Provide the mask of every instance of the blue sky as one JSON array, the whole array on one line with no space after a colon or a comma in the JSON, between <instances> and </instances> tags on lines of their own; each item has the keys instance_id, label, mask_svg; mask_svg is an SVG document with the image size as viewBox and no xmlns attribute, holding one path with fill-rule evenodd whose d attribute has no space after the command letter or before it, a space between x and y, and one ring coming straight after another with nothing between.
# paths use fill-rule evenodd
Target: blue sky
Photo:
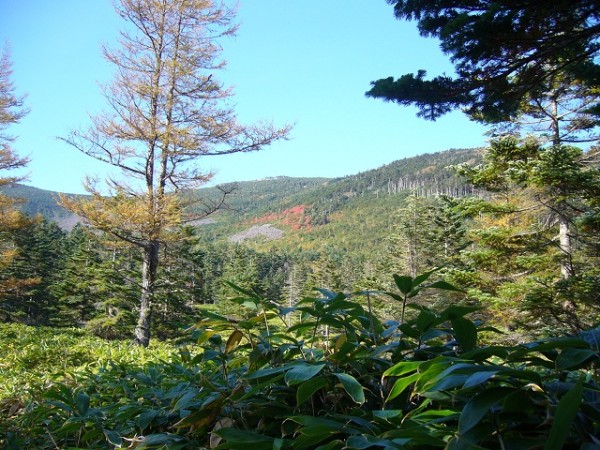
<instances>
[{"instance_id":1,"label":"blue sky","mask_svg":"<svg viewBox=\"0 0 600 450\"><path fill-rule=\"evenodd\" d=\"M201 163L204 168L215 172L214 183L251 180L280 175L338 177L378 167L404 157L450 149L485 145L485 128L469 121L459 111L444 117L435 123L416 118L414 109L364 97L371 81L388 76L397 76L424 68L432 75L453 72L448 59L439 49L437 41L419 37L414 23L396 21L391 6L384 0L330 0L324 1L240 0L238 18L241 26L237 37L223 41L223 58L228 61L228 67L217 76L227 84L234 87L236 108L240 122L249 123L262 119L295 124L288 141L277 143L262 152L205 158ZM10 130L19 137L14 146L22 154L31 157L29 184L44 189L75 193L83 192L82 181L86 175L104 176L108 168L55 138L67 135L70 130L88 126L88 113L100 112L106 105L97 83L111 79L112 67L101 58L101 43L112 44L123 24L113 11L111 0L0 0L0 41L7 41L12 49L13 79L19 93L26 93L30 114Z\"/></svg>"}]
</instances>

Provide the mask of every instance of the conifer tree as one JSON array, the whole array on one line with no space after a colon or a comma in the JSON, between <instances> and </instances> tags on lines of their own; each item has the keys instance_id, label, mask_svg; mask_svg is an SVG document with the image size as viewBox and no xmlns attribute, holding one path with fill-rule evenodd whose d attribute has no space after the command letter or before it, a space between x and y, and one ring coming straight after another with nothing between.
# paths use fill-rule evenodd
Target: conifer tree
<instances>
[{"instance_id":1,"label":"conifer tree","mask_svg":"<svg viewBox=\"0 0 600 450\"><path fill-rule=\"evenodd\" d=\"M4 48L0 53L0 189L4 186L22 180L22 177L5 173L13 170L23 168L28 162L27 158L19 157L12 146L15 138L6 131L11 125L17 124L27 111L24 107L24 97L15 95L15 87L11 79L12 67L8 49ZM0 311L4 310L6 320L12 320L10 311L2 306L3 300L38 282L36 278L27 279L11 277L5 271L20 251L12 240L13 233L29 225L30 221L21 214L15 207L16 201L0 192Z\"/></svg>"},{"instance_id":2,"label":"conifer tree","mask_svg":"<svg viewBox=\"0 0 600 450\"><path fill-rule=\"evenodd\" d=\"M55 316L57 312L56 298L52 294L50 287L53 283L63 264L64 233L56 224L40 217L31 220L27 220L26 224L13 232L11 236L11 241L17 251L10 264L5 267L0 278L4 284L12 280L13 289L5 291L3 303L4 311L12 318L32 324L49 324L51 317Z\"/></svg>"},{"instance_id":3,"label":"conifer tree","mask_svg":"<svg viewBox=\"0 0 600 450\"><path fill-rule=\"evenodd\" d=\"M483 164L475 168L464 166L459 170L477 186L484 187L490 192L490 201L481 203L481 216L473 233L476 248L464 255L473 262L474 270L489 274L487 286L483 290L499 299L509 300L502 304L535 312L537 319L544 316L546 325L552 321L572 330L592 325L598 316L596 296L590 286L599 284L600 280L594 267L597 256L596 224L598 219L597 205L600 198L600 174L597 164L589 164L580 148L561 145L543 148L538 140L529 138L523 141L510 136L492 142Z\"/></svg>"},{"instance_id":4,"label":"conifer tree","mask_svg":"<svg viewBox=\"0 0 600 450\"><path fill-rule=\"evenodd\" d=\"M123 176L108 178L106 185L109 190L104 191L90 179L85 185L92 198L88 200L63 199L63 204L94 226L140 248L142 253L142 276L138 321L135 330L135 342L146 347L150 340L150 325L160 257L160 248L169 238L170 231L181 223L184 206L176 195L180 190L192 188L209 180L211 175L199 169L197 159L204 156L256 151L287 135L289 127L277 128L267 123L248 126L239 124L227 99L233 94L218 82L214 74L225 65L220 56L220 39L234 34L233 11L223 4L210 0L121 0L116 7L117 13L128 23L121 35L121 47L116 50L104 48L104 56L116 69L114 81L103 89L111 113L92 117L93 126L87 131L76 131L64 139L79 150L120 170ZM202 212L208 214L220 206L218 202L208 205Z\"/></svg>"},{"instance_id":5,"label":"conifer tree","mask_svg":"<svg viewBox=\"0 0 600 450\"><path fill-rule=\"evenodd\" d=\"M549 77L565 75L579 79L583 84L593 88L600 83L600 65L596 62L600 49L600 10L596 0L555 0L551 2L544 0L525 0L517 2L472 0L439 1L435 0L386 0L393 5L396 18L417 22L421 36L439 38L441 49L449 55L457 76L439 75L427 81L425 69L396 78L390 77L375 81L367 95L405 105L414 104L422 117L433 120L454 109L460 108L473 118L487 123L504 121L518 113L524 100L529 96L536 97ZM598 113L598 100L591 108Z\"/></svg>"}]
</instances>

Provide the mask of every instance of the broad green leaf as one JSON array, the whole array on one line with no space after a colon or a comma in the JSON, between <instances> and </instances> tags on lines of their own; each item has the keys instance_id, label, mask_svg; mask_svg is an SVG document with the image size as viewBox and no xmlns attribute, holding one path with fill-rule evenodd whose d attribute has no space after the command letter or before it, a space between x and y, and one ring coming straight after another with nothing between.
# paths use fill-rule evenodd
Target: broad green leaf
<instances>
[{"instance_id":1,"label":"broad green leaf","mask_svg":"<svg viewBox=\"0 0 600 450\"><path fill-rule=\"evenodd\" d=\"M250 310L254 311L258 310L258 305L256 301L250 300L244 300L240 305Z\"/></svg>"},{"instance_id":2,"label":"broad green leaf","mask_svg":"<svg viewBox=\"0 0 600 450\"><path fill-rule=\"evenodd\" d=\"M498 371L484 371L478 372L473 374L468 377L463 386L464 388L468 388L472 387L477 386L484 383L498 373Z\"/></svg>"},{"instance_id":3,"label":"broad green leaf","mask_svg":"<svg viewBox=\"0 0 600 450\"><path fill-rule=\"evenodd\" d=\"M412 416L412 411L406 416L408 417L410 416L413 420L421 421L434 422L441 422L451 420L456 420L460 414L460 410L426 410Z\"/></svg>"},{"instance_id":4,"label":"broad green leaf","mask_svg":"<svg viewBox=\"0 0 600 450\"><path fill-rule=\"evenodd\" d=\"M260 396L264 388L268 386L275 385L278 381L283 379L285 374L281 371L279 374L273 377L269 378L265 380L261 380L257 383L252 383L250 389L246 390L244 394L240 397L240 401L243 401L247 399L251 399L258 394Z\"/></svg>"},{"instance_id":5,"label":"broad green leaf","mask_svg":"<svg viewBox=\"0 0 600 450\"><path fill-rule=\"evenodd\" d=\"M579 410L583 395L583 377L580 377L578 381L573 388L562 397L557 406L556 411L548 439L543 450L561 450L569 435L570 430L574 420Z\"/></svg>"},{"instance_id":6,"label":"broad green leaf","mask_svg":"<svg viewBox=\"0 0 600 450\"><path fill-rule=\"evenodd\" d=\"M321 417L316 417L308 415L297 415L295 416L289 416L286 420L294 422L305 427L311 427L324 426L331 430L336 431L341 431L347 428L345 422L341 422L334 420Z\"/></svg>"},{"instance_id":7,"label":"broad green leaf","mask_svg":"<svg viewBox=\"0 0 600 450\"><path fill-rule=\"evenodd\" d=\"M123 441L120 435L117 431L105 430L104 429L104 434L109 443L116 446L118 448L120 447L123 442Z\"/></svg>"},{"instance_id":8,"label":"broad green leaf","mask_svg":"<svg viewBox=\"0 0 600 450\"><path fill-rule=\"evenodd\" d=\"M158 410L149 410L145 411L137 417L135 421L137 426L140 428L141 432L144 432L145 430L160 413Z\"/></svg>"},{"instance_id":9,"label":"broad green leaf","mask_svg":"<svg viewBox=\"0 0 600 450\"><path fill-rule=\"evenodd\" d=\"M427 310L423 310L418 316L416 320L416 326L419 331L424 332L432 326L436 324L437 320L437 316L431 311Z\"/></svg>"},{"instance_id":10,"label":"broad green leaf","mask_svg":"<svg viewBox=\"0 0 600 450\"><path fill-rule=\"evenodd\" d=\"M195 429L210 425L221 411L221 407L224 401L222 397L204 406L200 409L191 413L172 426L175 428L181 428L190 427Z\"/></svg>"},{"instance_id":11,"label":"broad green leaf","mask_svg":"<svg viewBox=\"0 0 600 450\"><path fill-rule=\"evenodd\" d=\"M456 318L465 316L466 315L480 310L482 308L475 306L465 306L455 305L449 307L440 313L440 318L451 320Z\"/></svg>"},{"instance_id":12,"label":"broad green leaf","mask_svg":"<svg viewBox=\"0 0 600 450\"><path fill-rule=\"evenodd\" d=\"M255 293L256 292L246 289L245 289L229 281L225 280L224 283L225 284L236 291L254 299L260 299L260 296Z\"/></svg>"},{"instance_id":13,"label":"broad green leaf","mask_svg":"<svg viewBox=\"0 0 600 450\"><path fill-rule=\"evenodd\" d=\"M568 348L562 350L559 355L556 359L556 368L560 370L574 369L589 360L598 359L598 353L597 353L590 349Z\"/></svg>"},{"instance_id":14,"label":"broad green leaf","mask_svg":"<svg viewBox=\"0 0 600 450\"><path fill-rule=\"evenodd\" d=\"M453 327L454 333L461 346L464 351L469 351L475 348L477 341L477 328L473 322L463 317L452 318L451 321Z\"/></svg>"},{"instance_id":15,"label":"broad green leaf","mask_svg":"<svg viewBox=\"0 0 600 450\"><path fill-rule=\"evenodd\" d=\"M405 376L400 378L395 382L393 387L387 397L386 402L388 402L401 394L411 385L418 380L420 374L418 373L411 374L413 375Z\"/></svg>"},{"instance_id":16,"label":"broad green leaf","mask_svg":"<svg viewBox=\"0 0 600 450\"><path fill-rule=\"evenodd\" d=\"M348 374L344 373L336 373L335 375L341 383L345 390L356 403L361 404L365 403L365 397L363 388L361 384L352 376Z\"/></svg>"},{"instance_id":17,"label":"broad green leaf","mask_svg":"<svg viewBox=\"0 0 600 450\"><path fill-rule=\"evenodd\" d=\"M236 348L242 339L243 338L243 334L240 330L235 330L230 336L226 344L225 351L225 353L229 353Z\"/></svg>"},{"instance_id":18,"label":"broad green leaf","mask_svg":"<svg viewBox=\"0 0 600 450\"><path fill-rule=\"evenodd\" d=\"M447 282L443 281L437 281L425 286L428 288L432 288L456 292L464 292L464 291L458 288Z\"/></svg>"},{"instance_id":19,"label":"broad green leaf","mask_svg":"<svg viewBox=\"0 0 600 450\"><path fill-rule=\"evenodd\" d=\"M407 373L412 372L418 369L421 364L423 364L423 361L411 361L407 362L400 362L388 369L383 373L383 376L401 376Z\"/></svg>"},{"instance_id":20,"label":"broad green leaf","mask_svg":"<svg viewBox=\"0 0 600 450\"><path fill-rule=\"evenodd\" d=\"M299 432L299 434L294 437L293 446L291 447L295 450L314 450L320 446L318 444L325 440L330 438L334 434L337 432L333 431L325 431L318 429L322 432L318 433L313 430L309 430L307 435L303 432L308 430L305 428L302 428Z\"/></svg>"},{"instance_id":21,"label":"broad green leaf","mask_svg":"<svg viewBox=\"0 0 600 450\"><path fill-rule=\"evenodd\" d=\"M289 364L288 366L284 366L272 368L258 370L249 374L245 378L249 380L261 378L269 376L276 374L279 374L289 369Z\"/></svg>"},{"instance_id":22,"label":"broad green leaf","mask_svg":"<svg viewBox=\"0 0 600 450\"><path fill-rule=\"evenodd\" d=\"M246 450L250 447L254 450L273 450L274 438L263 435L250 430L243 430L232 427L225 427L214 432L226 441L215 448L220 449L235 449Z\"/></svg>"},{"instance_id":23,"label":"broad green leaf","mask_svg":"<svg viewBox=\"0 0 600 450\"><path fill-rule=\"evenodd\" d=\"M441 378L441 374L448 370L448 367L456 361L455 358L451 358L439 356L431 360L422 362L419 371L421 374L416 387L418 393L423 394L431 390L431 386L437 382Z\"/></svg>"},{"instance_id":24,"label":"broad green leaf","mask_svg":"<svg viewBox=\"0 0 600 450\"><path fill-rule=\"evenodd\" d=\"M358 436L352 436L348 438L346 444L345 449L358 450L362 450L371 448L375 446L377 447L390 448L395 448L397 443L394 443L389 440L379 438L375 436L367 435L362 435Z\"/></svg>"},{"instance_id":25,"label":"broad green leaf","mask_svg":"<svg viewBox=\"0 0 600 450\"><path fill-rule=\"evenodd\" d=\"M472 350L461 355L463 358L475 361L477 362L486 360L494 356L504 359L506 359L511 352L511 348L500 346L489 346L485 347L480 347Z\"/></svg>"},{"instance_id":26,"label":"broad green leaf","mask_svg":"<svg viewBox=\"0 0 600 450\"><path fill-rule=\"evenodd\" d=\"M325 364L317 364L313 365L305 363L301 363L294 366L286 372L285 381L288 386L298 384L306 381L312 378L320 372L325 366Z\"/></svg>"},{"instance_id":27,"label":"broad green leaf","mask_svg":"<svg viewBox=\"0 0 600 450\"><path fill-rule=\"evenodd\" d=\"M327 289L321 288L317 288L317 291L321 293L325 298L327 300L333 300L337 298L343 298L347 297L343 293L339 292L335 292Z\"/></svg>"},{"instance_id":28,"label":"broad green leaf","mask_svg":"<svg viewBox=\"0 0 600 450\"><path fill-rule=\"evenodd\" d=\"M402 276L395 274L393 276L396 285L402 294L407 295L413 288L413 280L411 277L407 276Z\"/></svg>"},{"instance_id":29,"label":"broad green leaf","mask_svg":"<svg viewBox=\"0 0 600 450\"><path fill-rule=\"evenodd\" d=\"M399 295L392 292L385 292L385 294L391 297L395 300L402 302L404 299L403 297Z\"/></svg>"},{"instance_id":30,"label":"broad green leaf","mask_svg":"<svg viewBox=\"0 0 600 450\"><path fill-rule=\"evenodd\" d=\"M583 340L579 338L563 338L551 340L535 342L523 344L521 346L524 352L544 352L552 350L564 349L569 348L582 348L589 349L589 345Z\"/></svg>"},{"instance_id":31,"label":"broad green leaf","mask_svg":"<svg viewBox=\"0 0 600 450\"><path fill-rule=\"evenodd\" d=\"M437 382L432 385L427 385L427 390L432 392L437 391L455 389L453 388L462 387L467 381L470 376L463 374L455 374L443 376L441 372L437 378Z\"/></svg>"},{"instance_id":32,"label":"broad green leaf","mask_svg":"<svg viewBox=\"0 0 600 450\"><path fill-rule=\"evenodd\" d=\"M189 390L191 391L184 392L183 394L177 401L173 407L171 411L172 412L177 412L183 409L186 409L193 401L196 396L196 392L193 390Z\"/></svg>"},{"instance_id":33,"label":"broad green leaf","mask_svg":"<svg viewBox=\"0 0 600 450\"><path fill-rule=\"evenodd\" d=\"M345 446L344 442L338 439L337 440L333 440L325 444L319 446L314 449L316 450L340 450L349 448Z\"/></svg>"},{"instance_id":34,"label":"broad green leaf","mask_svg":"<svg viewBox=\"0 0 600 450\"><path fill-rule=\"evenodd\" d=\"M462 410L458 424L458 430L461 435L466 433L473 428L483 419L490 409L493 406L501 401L507 395L515 391L511 388L498 387L486 390L470 399Z\"/></svg>"},{"instance_id":35,"label":"broad green leaf","mask_svg":"<svg viewBox=\"0 0 600 450\"><path fill-rule=\"evenodd\" d=\"M433 270L429 271L415 277L412 283L413 287L417 287L418 286L424 282L434 273L440 270L439 266L438 268L434 268Z\"/></svg>"},{"instance_id":36,"label":"broad green leaf","mask_svg":"<svg viewBox=\"0 0 600 450\"><path fill-rule=\"evenodd\" d=\"M202 310L201 313L202 315L221 323L230 323L230 320L226 317L213 312L208 310ZM202 325L202 323L199 324Z\"/></svg>"},{"instance_id":37,"label":"broad green leaf","mask_svg":"<svg viewBox=\"0 0 600 450\"><path fill-rule=\"evenodd\" d=\"M172 434L161 433L159 434L152 434L144 436L140 443L135 447L136 449L157 448L174 448L178 444L180 444L186 440L184 437Z\"/></svg>"},{"instance_id":38,"label":"broad green leaf","mask_svg":"<svg viewBox=\"0 0 600 450\"><path fill-rule=\"evenodd\" d=\"M79 417L77 420L73 420L73 418L70 418L62 424L60 428L57 430L62 434L67 434L77 432L81 429L84 425Z\"/></svg>"},{"instance_id":39,"label":"broad green leaf","mask_svg":"<svg viewBox=\"0 0 600 450\"><path fill-rule=\"evenodd\" d=\"M215 330L206 330L198 337L197 342L200 345L208 341L211 337L217 333L217 331Z\"/></svg>"},{"instance_id":40,"label":"broad green leaf","mask_svg":"<svg viewBox=\"0 0 600 450\"><path fill-rule=\"evenodd\" d=\"M79 413L81 416L85 416L88 414L90 402L90 398L89 395L84 392L79 392L77 396L76 403L77 409Z\"/></svg>"},{"instance_id":41,"label":"broad green leaf","mask_svg":"<svg viewBox=\"0 0 600 450\"><path fill-rule=\"evenodd\" d=\"M306 381L299 386L297 392L296 397L298 406L300 405L309 399L319 390L328 385L326 378L322 376L319 376Z\"/></svg>"},{"instance_id":42,"label":"broad green leaf","mask_svg":"<svg viewBox=\"0 0 600 450\"><path fill-rule=\"evenodd\" d=\"M48 400L47 403L56 407L64 410L68 412L72 412L73 411L72 407L61 401Z\"/></svg>"},{"instance_id":43,"label":"broad green leaf","mask_svg":"<svg viewBox=\"0 0 600 450\"><path fill-rule=\"evenodd\" d=\"M336 433L342 431L343 428L337 427L331 427L324 423L323 424L319 424L307 426L300 429L299 433L306 436L325 436ZM342 422L339 424L343 426Z\"/></svg>"}]
</instances>

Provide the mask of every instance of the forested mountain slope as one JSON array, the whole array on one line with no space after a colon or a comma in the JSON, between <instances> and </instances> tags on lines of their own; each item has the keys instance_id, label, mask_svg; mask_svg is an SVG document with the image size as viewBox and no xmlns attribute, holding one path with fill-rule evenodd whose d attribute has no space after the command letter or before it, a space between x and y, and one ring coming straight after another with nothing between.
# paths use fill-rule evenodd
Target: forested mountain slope
<instances>
[{"instance_id":1,"label":"forested mountain slope","mask_svg":"<svg viewBox=\"0 0 600 450\"><path fill-rule=\"evenodd\" d=\"M290 230L311 231L316 239L325 239L332 234L336 223L343 223L345 228L350 226L362 234L373 219L401 204L405 195L411 191L423 196L442 194L459 196L471 193L471 187L462 182L448 167L465 162L474 163L480 159L480 152L476 149L457 149L431 154L425 154L396 161L378 168L340 178L303 178L279 177L230 184L224 187L228 192L225 208L210 217L212 237L224 239L254 224L274 223ZM57 193L23 185L4 188L5 194L23 199L21 209L29 215L39 214L69 230L77 220L72 214L59 206ZM211 187L192 191L185 194L192 200L190 208L193 212L199 211L205 202L217 199L220 194L219 188ZM380 221L381 217L375 222L380 222L376 228L386 228L389 220ZM327 230L315 230L315 228L330 224ZM343 234L353 234L347 230Z\"/></svg>"}]
</instances>

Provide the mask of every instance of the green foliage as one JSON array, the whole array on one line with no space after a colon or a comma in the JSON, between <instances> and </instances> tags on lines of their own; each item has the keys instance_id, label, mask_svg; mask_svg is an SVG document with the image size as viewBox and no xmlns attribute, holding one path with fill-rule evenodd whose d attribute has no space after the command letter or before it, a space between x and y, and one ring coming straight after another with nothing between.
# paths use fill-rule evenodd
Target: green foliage
<instances>
[{"instance_id":1,"label":"green foliage","mask_svg":"<svg viewBox=\"0 0 600 450\"><path fill-rule=\"evenodd\" d=\"M525 100L554 95L554 91L547 88L548 81L563 76L576 79L580 83L591 88L597 87L600 68L596 60L598 53L598 21L600 17L595 0L563 1L526 0L521 2L474 2L467 0L444 2L433 0L387 0L392 4L396 18L416 22L421 35L439 39L441 48L451 59L457 76L440 75L426 81L424 69L414 74L406 74L396 79L391 77L375 81L367 95L401 104L418 106L420 116L433 120L454 109L461 108L474 119L495 123L517 115ZM598 96L587 108L597 107Z\"/></svg>"},{"instance_id":2,"label":"green foliage","mask_svg":"<svg viewBox=\"0 0 600 450\"><path fill-rule=\"evenodd\" d=\"M0 289L0 314L4 321L18 321L33 324L49 324L57 309L57 300L50 291L50 286L56 279L63 263L64 247L64 232L54 223L39 217L30 221L12 233L12 241L16 254L8 266L4 267L0 275L0 281L7 280L12 280L17 282L15 287L11 289L10 284Z\"/></svg>"},{"instance_id":3,"label":"green foliage","mask_svg":"<svg viewBox=\"0 0 600 450\"><path fill-rule=\"evenodd\" d=\"M561 330L572 332L594 326L600 318L596 294L593 286L597 286L597 230L585 226L586 219L595 216L594 206L600 196L600 179L594 151L585 153L579 148L561 145L545 147L533 139L520 140L512 136L493 141L482 164L474 167L463 165L457 169L477 186L485 188L491 193L488 201L463 201L464 213L476 217L470 235L473 245L461 251L461 274L454 273L456 281L484 304L492 306L501 321L512 326L520 322L544 334Z\"/></svg>"},{"instance_id":4,"label":"green foliage","mask_svg":"<svg viewBox=\"0 0 600 450\"><path fill-rule=\"evenodd\" d=\"M6 448L108 448L134 446L138 448L213 448L242 449L250 445L263 449L470 448L583 448L597 444L600 415L595 367L600 357L587 336L543 340L515 346L481 345L481 333L494 332L467 318L477 308L456 305L437 312L413 303L423 287L456 290L445 282L428 283L431 272L417 277L394 276L398 292L390 298L416 310L416 315L404 322L381 321L362 306L360 299L368 293L346 294L322 290L321 297L303 299L295 308L285 308L253 291L230 284L239 313L228 317L208 311L192 331L195 344L148 359L149 351L135 348L136 355L127 359L119 352L112 353L112 362L99 362L82 370L70 370L67 378L33 391L25 409L8 407L19 400L4 401L0 425ZM14 326L6 328L3 339L16 339ZM98 351L95 345L87 346L90 355ZM55 354L56 346L45 353Z\"/></svg>"}]
</instances>

